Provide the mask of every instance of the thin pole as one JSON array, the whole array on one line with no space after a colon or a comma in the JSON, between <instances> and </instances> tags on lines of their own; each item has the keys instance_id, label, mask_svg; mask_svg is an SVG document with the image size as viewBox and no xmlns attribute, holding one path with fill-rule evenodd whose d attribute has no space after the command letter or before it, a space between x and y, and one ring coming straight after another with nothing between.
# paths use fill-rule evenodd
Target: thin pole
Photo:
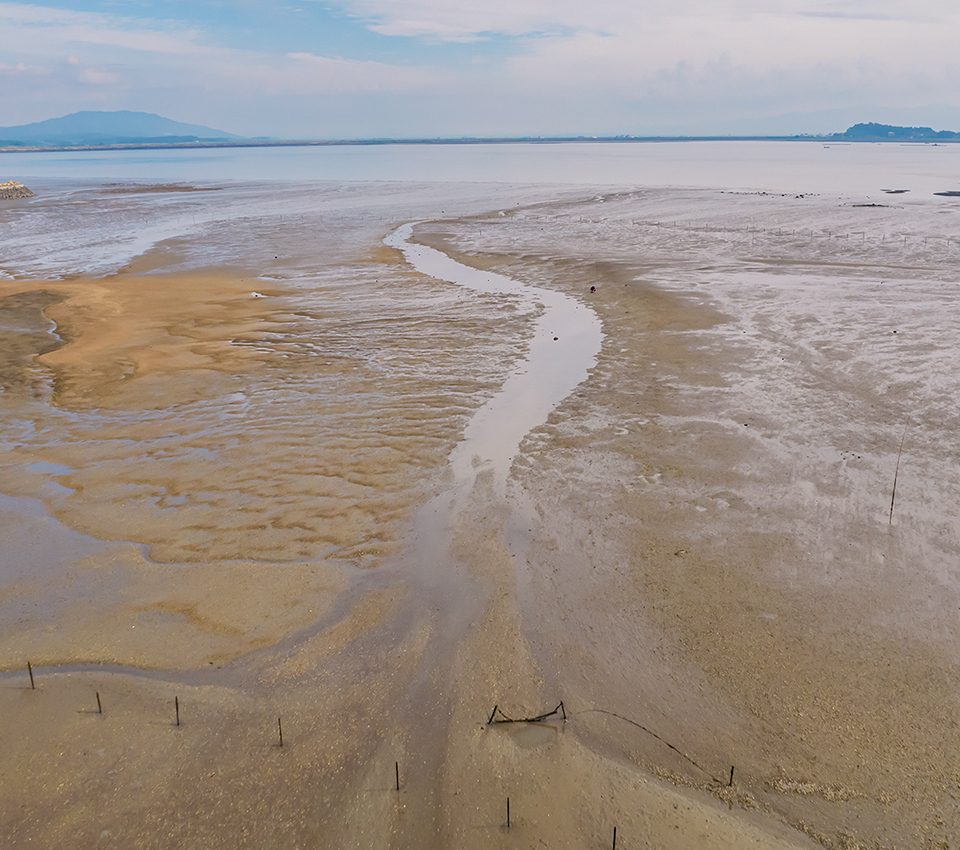
<instances>
[{"instance_id":1,"label":"thin pole","mask_svg":"<svg viewBox=\"0 0 960 850\"><path fill-rule=\"evenodd\" d=\"M279 744L282 749L283 745L283 740L281 720L279 716L278 719Z\"/></svg>"},{"instance_id":2,"label":"thin pole","mask_svg":"<svg viewBox=\"0 0 960 850\"><path fill-rule=\"evenodd\" d=\"M179 709L179 703L178 696L175 696L175 704L176 726L178 727L180 726Z\"/></svg>"},{"instance_id":3,"label":"thin pole","mask_svg":"<svg viewBox=\"0 0 960 850\"><path fill-rule=\"evenodd\" d=\"M29 677L31 685L31 689L35 689L35 685L34 678L32 670L32 665L28 660L27 664Z\"/></svg>"},{"instance_id":4,"label":"thin pole","mask_svg":"<svg viewBox=\"0 0 960 850\"><path fill-rule=\"evenodd\" d=\"M612 850L616 850L617 832L617 830L616 825L613 830L613 839Z\"/></svg>"},{"instance_id":5,"label":"thin pole","mask_svg":"<svg viewBox=\"0 0 960 850\"><path fill-rule=\"evenodd\" d=\"M396 790L398 791L400 790L399 763L395 761L395 770L396 786Z\"/></svg>"},{"instance_id":6,"label":"thin pole","mask_svg":"<svg viewBox=\"0 0 960 850\"><path fill-rule=\"evenodd\" d=\"M904 431L899 446L892 491L890 511L888 524L892 526L892 521L894 509L894 503L899 469L904 441L907 431L908 425L905 425Z\"/></svg>"},{"instance_id":7,"label":"thin pole","mask_svg":"<svg viewBox=\"0 0 960 850\"><path fill-rule=\"evenodd\" d=\"M100 697L99 692L96 692L96 697L98 708L98 714L103 714L101 701Z\"/></svg>"},{"instance_id":8,"label":"thin pole","mask_svg":"<svg viewBox=\"0 0 960 850\"><path fill-rule=\"evenodd\" d=\"M509 830L511 825L510 810L510 799L508 796L506 800L507 818L507 827Z\"/></svg>"}]
</instances>

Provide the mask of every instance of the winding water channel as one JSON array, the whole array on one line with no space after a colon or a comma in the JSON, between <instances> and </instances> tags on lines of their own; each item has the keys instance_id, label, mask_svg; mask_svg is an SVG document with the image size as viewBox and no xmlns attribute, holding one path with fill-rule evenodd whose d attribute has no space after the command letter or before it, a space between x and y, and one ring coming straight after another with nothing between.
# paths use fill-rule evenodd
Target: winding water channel
<instances>
[{"instance_id":1,"label":"winding water channel","mask_svg":"<svg viewBox=\"0 0 960 850\"><path fill-rule=\"evenodd\" d=\"M517 365L500 390L471 419L460 442L452 452L449 461L458 484L472 481L482 470L493 469L498 492L503 496L511 464L525 435L546 420L550 413L586 378L599 353L603 337L600 319L594 311L573 297L554 291L526 285L503 275L476 269L460 263L438 250L410 241L415 223L409 223L402 226L384 240L387 245L402 251L407 261L422 274L485 294L508 294L521 297L524 311L536 316L527 356Z\"/></svg>"},{"instance_id":2,"label":"winding water channel","mask_svg":"<svg viewBox=\"0 0 960 850\"><path fill-rule=\"evenodd\" d=\"M425 786L442 788L449 735L448 719L454 715L458 696L455 660L472 633L489 614L490 590L498 585L497 602L502 605L511 584L522 597L527 580L525 570L534 510L522 491L508 488L511 467L526 434L546 421L550 413L587 377L597 358L603 337L600 320L594 311L573 297L461 264L439 250L413 242L415 223L408 223L385 238L385 244L401 251L408 263L420 273L483 294L502 294L520 302L517 309L533 318L526 355L514 367L501 387L474 415L447 460L454 481L418 509L405 548L372 582L389 582L399 575L413 588L413 603L398 623L398 637L414 628L419 616L427 616L432 623L431 638L407 692L411 715L421 714L428 705L435 723L420 722L412 732ZM441 810L435 806L429 819L402 824L399 833L409 846L424 845L441 829ZM474 524L479 516L492 521L480 532ZM471 526L486 539L461 535ZM473 563L462 561L466 539Z\"/></svg>"}]
</instances>

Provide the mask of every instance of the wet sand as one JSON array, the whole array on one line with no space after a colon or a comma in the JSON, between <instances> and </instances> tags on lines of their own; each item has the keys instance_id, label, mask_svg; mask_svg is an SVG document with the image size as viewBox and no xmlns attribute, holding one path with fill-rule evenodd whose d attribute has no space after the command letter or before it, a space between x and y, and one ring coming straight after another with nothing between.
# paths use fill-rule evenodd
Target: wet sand
<instances>
[{"instance_id":1,"label":"wet sand","mask_svg":"<svg viewBox=\"0 0 960 850\"><path fill-rule=\"evenodd\" d=\"M417 225L413 238L468 264L576 298L601 318L604 344L587 379L523 440L504 487L480 464L466 480L447 464L469 422L524 359L535 318L515 297L477 294L418 274L380 240L401 221L371 221L347 239L345 222L288 221L284 238L312 246L264 268L249 261L204 270L191 261L203 234L162 244L117 274L92 280L2 281L4 449L0 478L5 545L0 561L0 724L4 846L207 847L607 847L660 847L951 847L958 812L958 520L957 283L956 204L853 208L835 200L664 190L545 202L517 190L504 216L485 198L468 214ZM487 726L494 705L513 718L549 711L562 699L568 720ZM904 427L893 522L889 500Z\"/></svg>"}]
</instances>

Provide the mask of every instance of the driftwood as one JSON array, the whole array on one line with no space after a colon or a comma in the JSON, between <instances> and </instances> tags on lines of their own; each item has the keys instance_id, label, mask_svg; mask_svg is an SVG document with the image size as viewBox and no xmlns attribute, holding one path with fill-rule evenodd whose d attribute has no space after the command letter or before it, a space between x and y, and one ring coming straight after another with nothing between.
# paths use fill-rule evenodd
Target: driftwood
<instances>
[{"instance_id":1,"label":"driftwood","mask_svg":"<svg viewBox=\"0 0 960 850\"><path fill-rule=\"evenodd\" d=\"M496 704L487 722L487 725L507 723L535 723L540 722L559 713L562 715L564 722L567 718L563 702L561 701L556 708L551 711L532 717L520 718L511 718L501 711Z\"/></svg>"}]
</instances>

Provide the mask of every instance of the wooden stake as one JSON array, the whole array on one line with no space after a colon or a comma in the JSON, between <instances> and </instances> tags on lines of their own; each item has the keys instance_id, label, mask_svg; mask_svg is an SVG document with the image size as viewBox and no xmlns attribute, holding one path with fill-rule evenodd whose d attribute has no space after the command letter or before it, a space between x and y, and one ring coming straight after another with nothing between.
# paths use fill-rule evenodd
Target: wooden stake
<instances>
[{"instance_id":1,"label":"wooden stake","mask_svg":"<svg viewBox=\"0 0 960 850\"><path fill-rule=\"evenodd\" d=\"M616 850L617 832L617 830L616 825L613 830L613 839L612 850Z\"/></svg>"},{"instance_id":2,"label":"wooden stake","mask_svg":"<svg viewBox=\"0 0 960 850\"><path fill-rule=\"evenodd\" d=\"M399 766L398 762L395 762L395 770L396 786L396 790L399 791L400 789Z\"/></svg>"},{"instance_id":3,"label":"wooden stake","mask_svg":"<svg viewBox=\"0 0 960 850\"><path fill-rule=\"evenodd\" d=\"M100 697L99 692L96 692L96 697L98 708L98 713L102 715L102 706Z\"/></svg>"},{"instance_id":4,"label":"wooden stake","mask_svg":"<svg viewBox=\"0 0 960 850\"><path fill-rule=\"evenodd\" d=\"M728 787L732 787L733 786L734 778L734 773L735 767L731 765L729 784L728 782Z\"/></svg>"},{"instance_id":5,"label":"wooden stake","mask_svg":"<svg viewBox=\"0 0 960 850\"><path fill-rule=\"evenodd\" d=\"M899 446L892 491L890 511L888 524L892 526L892 521L894 509L894 503L900 462L901 460L902 450L908 426L905 426L903 434Z\"/></svg>"},{"instance_id":6,"label":"wooden stake","mask_svg":"<svg viewBox=\"0 0 960 850\"><path fill-rule=\"evenodd\" d=\"M510 799L508 796L506 800L507 822L507 829L510 829L511 824L510 811Z\"/></svg>"},{"instance_id":7,"label":"wooden stake","mask_svg":"<svg viewBox=\"0 0 960 850\"><path fill-rule=\"evenodd\" d=\"M179 709L179 703L178 696L175 696L175 704L176 726L178 727L180 726Z\"/></svg>"},{"instance_id":8,"label":"wooden stake","mask_svg":"<svg viewBox=\"0 0 960 850\"><path fill-rule=\"evenodd\" d=\"M30 662L27 662L28 672L31 684L31 689L35 689L35 685L34 678L32 670L32 666Z\"/></svg>"},{"instance_id":9,"label":"wooden stake","mask_svg":"<svg viewBox=\"0 0 960 850\"><path fill-rule=\"evenodd\" d=\"M283 745L283 740L281 720L279 716L278 719L279 744L282 749Z\"/></svg>"}]
</instances>

